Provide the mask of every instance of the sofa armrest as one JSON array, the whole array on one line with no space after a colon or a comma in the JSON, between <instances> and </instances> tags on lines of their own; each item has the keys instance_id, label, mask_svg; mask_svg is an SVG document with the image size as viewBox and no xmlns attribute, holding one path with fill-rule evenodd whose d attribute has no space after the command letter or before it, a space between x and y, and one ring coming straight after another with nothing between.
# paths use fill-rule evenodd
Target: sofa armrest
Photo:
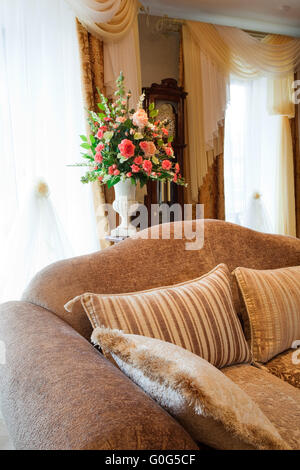
<instances>
[{"instance_id":1,"label":"sofa armrest","mask_svg":"<svg viewBox=\"0 0 300 470\"><path fill-rule=\"evenodd\" d=\"M27 302L10 302L0 306L0 340L6 344L6 364L0 366L0 384L2 410L12 439L17 449L191 449L197 449L196 444L180 425L122 373L108 361L87 341L68 325L49 311Z\"/></svg>"}]
</instances>

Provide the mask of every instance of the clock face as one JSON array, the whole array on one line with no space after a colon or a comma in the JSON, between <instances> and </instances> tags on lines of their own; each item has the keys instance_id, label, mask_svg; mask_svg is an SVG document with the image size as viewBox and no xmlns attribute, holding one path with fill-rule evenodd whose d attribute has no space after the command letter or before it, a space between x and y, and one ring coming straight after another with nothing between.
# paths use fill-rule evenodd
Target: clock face
<instances>
[{"instance_id":1,"label":"clock face","mask_svg":"<svg viewBox=\"0 0 300 470\"><path fill-rule=\"evenodd\" d=\"M174 109L172 105L161 101L156 101L156 106L159 112L158 115L158 119L161 120L168 119L170 122L168 126L169 135L175 137L176 135L176 118Z\"/></svg>"}]
</instances>

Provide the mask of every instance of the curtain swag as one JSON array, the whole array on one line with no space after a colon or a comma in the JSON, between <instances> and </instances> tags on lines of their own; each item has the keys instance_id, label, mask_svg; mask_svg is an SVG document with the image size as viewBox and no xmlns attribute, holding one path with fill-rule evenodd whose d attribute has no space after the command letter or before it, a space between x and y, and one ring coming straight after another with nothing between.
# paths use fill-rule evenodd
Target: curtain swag
<instances>
[{"instance_id":1,"label":"curtain swag","mask_svg":"<svg viewBox=\"0 0 300 470\"><path fill-rule=\"evenodd\" d=\"M138 0L65 0L70 4L81 23L82 23L89 32L99 39L105 41L117 41L127 34L132 26L137 14L140 4Z\"/></svg>"},{"instance_id":2,"label":"curtain swag","mask_svg":"<svg viewBox=\"0 0 300 470\"><path fill-rule=\"evenodd\" d=\"M183 26L183 42L185 86L187 92L189 155L191 171L191 191L193 201L198 201L200 188L212 162L208 158L208 153L212 148L212 143L225 116L225 111L229 98L228 89L231 75L243 79L249 80L264 76L269 77L268 108L270 113L292 118L295 111L292 99L292 84L294 71L300 67L300 40L277 35L267 35L262 42L249 34L237 28L220 26L192 21L186 21ZM288 143L286 148L290 148L290 139L286 138ZM293 199L291 194L288 199Z\"/></svg>"},{"instance_id":3,"label":"curtain swag","mask_svg":"<svg viewBox=\"0 0 300 470\"><path fill-rule=\"evenodd\" d=\"M190 21L186 21L183 28L188 30L193 39L201 49L207 53L215 63L219 67L227 74L232 74L240 78L244 78L249 79L267 75L276 76L281 76L295 71L300 65L300 39L290 38L280 41L261 41L242 30L234 27L221 26L198 22Z\"/></svg>"}]
</instances>

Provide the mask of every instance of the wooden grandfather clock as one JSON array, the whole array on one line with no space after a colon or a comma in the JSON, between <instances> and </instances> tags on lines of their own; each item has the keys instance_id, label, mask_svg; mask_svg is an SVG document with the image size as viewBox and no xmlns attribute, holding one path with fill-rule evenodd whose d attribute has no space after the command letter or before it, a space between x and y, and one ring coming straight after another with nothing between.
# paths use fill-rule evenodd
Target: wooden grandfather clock
<instances>
[{"instance_id":1,"label":"wooden grandfather clock","mask_svg":"<svg viewBox=\"0 0 300 470\"><path fill-rule=\"evenodd\" d=\"M181 173L184 177L183 153L186 145L185 140L184 105L187 94L182 87L179 87L176 80L171 78L161 80L161 84L154 83L151 87L143 88L145 95L144 107L148 111L150 102L154 102L156 107L159 111L157 119L161 120L165 119L169 119L170 123L168 128L169 134L173 136L173 141L172 145L174 149L175 161L179 163L181 169ZM175 183L169 182L164 183L156 181L149 181L147 184L147 194L145 197L145 205L147 206L149 219L149 227L151 224L151 204L159 204L166 203L170 205L178 202L183 208L184 200L184 187L176 185Z\"/></svg>"}]
</instances>

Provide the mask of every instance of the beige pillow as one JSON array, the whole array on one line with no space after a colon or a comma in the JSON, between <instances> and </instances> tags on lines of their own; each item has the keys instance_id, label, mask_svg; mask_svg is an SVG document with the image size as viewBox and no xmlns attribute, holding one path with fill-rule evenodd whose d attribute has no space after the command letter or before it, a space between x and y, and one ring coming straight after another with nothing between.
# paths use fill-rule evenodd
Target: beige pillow
<instances>
[{"instance_id":1,"label":"beige pillow","mask_svg":"<svg viewBox=\"0 0 300 470\"><path fill-rule=\"evenodd\" d=\"M256 270L240 267L236 268L234 272L246 307L251 334L251 348L254 360L265 363L278 354L291 348L293 341L300 339L300 266L296 267L290 267L272 270Z\"/></svg>"},{"instance_id":2,"label":"beige pillow","mask_svg":"<svg viewBox=\"0 0 300 470\"><path fill-rule=\"evenodd\" d=\"M215 448L224 450L247 449L289 449L288 445L282 438L274 426L250 397L240 388L220 371L203 359L192 353L170 343L155 339L136 335L126 335L120 331L101 328L96 328L92 335L92 341L106 351L110 353L121 370L155 400L179 421L195 440Z\"/></svg>"},{"instance_id":3,"label":"beige pillow","mask_svg":"<svg viewBox=\"0 0 300 470\"><path fill-rule=\"evenodd\" d=\"M230 274L226 265L222 264L200 278L172 286L153 289L146 291L116 295L108 295L85 293L69 302L65 307L68 311L79 298L94 328L98 326L120 329L127 333L152 337L173 343L186 349L202 357L219 368L236 363L249 362L252 358L239 321L234 309L230 281Z\"/></svg>"}]
</instances>

